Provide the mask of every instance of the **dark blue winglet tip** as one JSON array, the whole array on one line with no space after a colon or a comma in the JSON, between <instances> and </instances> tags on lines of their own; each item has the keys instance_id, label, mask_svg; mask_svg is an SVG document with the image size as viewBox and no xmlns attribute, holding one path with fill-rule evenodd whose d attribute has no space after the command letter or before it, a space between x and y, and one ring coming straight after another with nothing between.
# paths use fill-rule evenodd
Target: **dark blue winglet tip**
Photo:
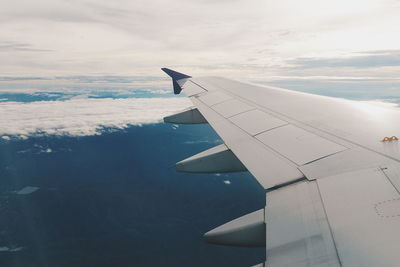
<instances>
[{"instance_id":1,"label":"dark blue winglet tip","mask_svg":"<svg viewBox=\"0 0 400 267\"><path fill-rule=\"evenodd\" d=\"M175 94L179 94L182 90L181 86L179 85L177 81L183 79L191 78L192 77L185 74L177 72L168 68L161 68L165 73L171 77L173 81L174 93Z\"/></svg>"},{"instance_id":2,"label":"dark blue winglet tip","mask_svg":"<svg viewBox=\"0 0 400 267\"><path fill-rule=\"evenodd\" d=\"M168 68L163 68L160 70L162 70L167 74L174 80L178 80L186 78L190 78L192 77L185 74L177 72Z\"/></svg>"}]
</instances>

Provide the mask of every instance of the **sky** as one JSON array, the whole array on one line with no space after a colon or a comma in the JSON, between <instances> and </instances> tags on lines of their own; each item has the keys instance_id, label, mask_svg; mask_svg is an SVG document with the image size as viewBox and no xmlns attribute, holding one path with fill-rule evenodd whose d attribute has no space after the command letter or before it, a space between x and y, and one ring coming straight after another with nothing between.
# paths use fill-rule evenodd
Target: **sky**
<instances>
[{"instance_id":1,"label":"sky","mask_svg":"<svg viewBox=\"0 0 400 267\"><path fill-rule=\"evenodd\" d=\"M0 70L2 76L35 76L44 77L84 75L150 76L163 77L158 68L166 66L201 75L215 74L231 76L241 73L247 79L267 79L272 76L317 76L369 78L395 78L400 60L400 41L399 28L400 0L339 0L335 1L307 0L302 1L290 0L273 1L269 0L157 0L150 1L138 0L119 0L115 1L97 0L2 0L0 6L0 51L2 60Z\"/></svg>"},{"instance_id":2,"label":"sky","mask_svg":"<svg viewBox=\"0 0 400 267\"><path fill-rule=\"evenodd\" d=\"M306 92L353 99L400 102L400 0L339 0L335 1L307 0L302 1L292 0L152 0L118 0L114 1L96 0L3 0L0 4L0 112L7 115L0 120L2 134L12 133L22 135L34 131L52 132L45 125L57 126L55 120L68 116L72 110L82 112L83 119L92 118L96 123L81 132L73 130L79 136L83 132L95 134L101 125L116 127L127 124L126 117L121 116L120 104L115 98L144 98L139 101L128 99L126 105L136 105L138 113L130 113L132 125L160 121L167 111L172 113L190 104L183 98L172 100L170 79L161 71L160 67L168 67L193 76L222 76L239 80L278 86ZM121 118L118 123L108 117L92 115L102 113L102 105L114 110L110 113ZM17 126L16 118L21 119L20 124L27 120L36 121L38 125L25 130ZM58 127L56 133L72 133L63 129L77 126L72 119L64 120L70 124ZM31 114L49 115L50 123L35 120ZM104 99L87 101L87 108L82 108L81 101L88 98ZM143 114L145 110L152 110L153 118ZM155 103L163 105L164 109L153 109ZM58 101L59 106L45 101ZM52 106L54 113L45 111Z\"/></svg>"}]
</instances>

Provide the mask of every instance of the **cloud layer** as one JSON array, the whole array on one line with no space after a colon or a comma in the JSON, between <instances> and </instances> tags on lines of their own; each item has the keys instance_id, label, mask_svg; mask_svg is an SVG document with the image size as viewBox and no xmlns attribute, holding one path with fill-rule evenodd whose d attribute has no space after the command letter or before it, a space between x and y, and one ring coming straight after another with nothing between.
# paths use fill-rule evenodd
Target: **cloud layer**
<instances>
[{"instance_id":1,"label":"cloud layer","mask_svg":"<svg viewBox=\"0 0 400 267\"><path fill-rule=\"evenodd\" d=\"M133 125L138 125L150 123L155 123L161 121L163 117L174 113L190 106L191 104L190 99L178 97L176 98L140 98L118 99L75 99L64 101L40 101L27 103L15 102L8 102L0 103L0 136L3 136L2 140L7 140L9 135L24 137L29 135L38 134L67 135L76 136L94 135L100 134L103 128L116 128L121 129Z\"/></svg>"}]
</instances>

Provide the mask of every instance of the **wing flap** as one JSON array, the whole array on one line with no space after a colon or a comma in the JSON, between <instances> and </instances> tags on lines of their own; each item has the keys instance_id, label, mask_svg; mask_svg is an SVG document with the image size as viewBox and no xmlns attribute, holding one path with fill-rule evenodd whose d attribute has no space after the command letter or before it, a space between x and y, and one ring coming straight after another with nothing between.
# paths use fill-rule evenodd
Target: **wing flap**
<instances>
[{"instance_id":1,"label":"wing flap","mask_svg":"<svg viewBox=\"0 0 400 267\"><path fill-rule=\"evenodd\" d=\"M265 213L267 228L266 240L267 248L267 257L266 266L340 266L336 250L317 185L315 181L302 181L267 193L267 204Z\"/></svg>"}]
</instances>

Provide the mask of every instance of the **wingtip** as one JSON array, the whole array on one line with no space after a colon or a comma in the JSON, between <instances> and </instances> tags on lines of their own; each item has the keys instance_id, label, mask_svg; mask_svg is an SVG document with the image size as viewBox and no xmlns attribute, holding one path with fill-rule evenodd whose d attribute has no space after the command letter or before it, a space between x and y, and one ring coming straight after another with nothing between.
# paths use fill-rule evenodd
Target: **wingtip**
<instances>
[{"instance_id":1,"label":"wingtip","mask_svg":"<svg viewBox=\"0 0 400 267\"><path fill-rule=\"evenodd\" d=\"M165 72L168 75L174 80L178 80L187 78L191 78L191 76L175 71L171 69L167 68L163 67L165 68L161 68L161 70Z\"/></svg>"},{"instance_id":2,"label":"wingtip","mask_svg":"<svg viewBox=\"0 0 400 267\"><path fill-rule=\"evenodd\" d=\"M161 68L162 72L163 71L172 78L174 90L174 94L180 94L180 93L182 90L181 84L177 82L180 80L191 78L191 76L181 73L175 71L168 68Z\"/></svg>"}]
</instances>

